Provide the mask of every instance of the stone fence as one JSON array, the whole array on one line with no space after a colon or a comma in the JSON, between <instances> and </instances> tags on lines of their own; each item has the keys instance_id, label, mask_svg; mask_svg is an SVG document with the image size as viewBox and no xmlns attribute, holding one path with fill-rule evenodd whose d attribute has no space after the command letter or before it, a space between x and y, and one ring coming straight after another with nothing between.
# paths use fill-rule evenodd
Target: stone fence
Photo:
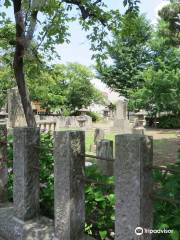
<instances>
[{"instance_id":1,"label":"stone fence","mask_svg":"<svg viewBox=\"0 0 180 240\"><path fill-rule=\"evenodd\" d=\"M40 130L45 131L45 130L50 131L52 132L56 130L56 121L52 121L40 120L42 121L37 121L37 126Z\"/></svg>"},{"instance_id":2,"label":"stone fence","mask_svg":"<svg viewBox=\"0 0 180 240\"><path fill-rule=\"evenodd\" d=\"M69 131L55 132L54 137L54 221L39 215L39 147L40 132L38 128L14 128L13 159L14 182L13 191L13 204L11 205L7 202L6 198L0 196L0 237L9 240L85 240L92 239L84 234L85 220L85 193L84 189L85 149L85 133L82 131ZM126 135L117 135L115 141L115 159L114 166L116 203L115 210L115 240L139 240L150 240L152 235L148 234L135 233L135 229L139 227L151 229L153 217L152 214L152 203L149 195L152 190L152 170L148 167L152 165L152 138L139 135L128 134ZM5 132L7 131L1 130L0 149L0 159L6 159L5 143L6 139ZM7 168L6 164L2 164L0 174L0 182L8 176L3 174ZM4 185L0 184L0 188L6 188L6 184ZM5 189L1 189L0 192L5 193Z\"/></svg>"},{"instance_id":3,"label":"stone fence","mask_svg":"<svg viewBox=\"0 0 180 240\"><path fill-rule=\"evenodd\" d=\"M40 130L44 130L54 132L52 131L57 131L63 128L77 128L75 129L81 128L83 127L88 128L92 127L92 118L88 116L71 116L67 117L61 116L37 116L36 114L36 119L37 127L41 128L40 129Z\"/></svg>"},{"instance_id":4,"label":"stone fence","mask_svg":"<svg viewBox=\"0 0 180 240\"><path fill-rule=\"evenodd\" d=\"M87 129L92 127L92 118L88 116L71 116L67 117L61 116L42 116L36 115L35 117L38 129L39 127L41 131L50 131L52 132L57 131L64 128L77 129L84 128L82 129ZM8 124L7 125L8 128L21 127L25 127L26 125L27 124L23 122L25 121L20 121L16 119L13 124L9 122L11 121L7 118L2 118L4 119L0 119L0 125Z\"/></svg>"}]
</instances>

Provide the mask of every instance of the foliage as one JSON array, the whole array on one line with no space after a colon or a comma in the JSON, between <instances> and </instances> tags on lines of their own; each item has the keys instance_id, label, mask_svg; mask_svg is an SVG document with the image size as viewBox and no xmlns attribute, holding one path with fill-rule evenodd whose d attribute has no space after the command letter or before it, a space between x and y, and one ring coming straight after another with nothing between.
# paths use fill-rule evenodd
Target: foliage
<instances>
[{"instance_id":1,"label":"foliage","mask_svg":"<svg viewBox=\"0 0 180 240\"><path fill-rule=\"evenodd\" d=\"M159 121L158 126L160 128L168 128L166 129L180 128L180 115L175 116L173 115L168 115L166 116L162 116L158 118L158 123Z\"/></svg>"},{"instance_id":2,"label":"foliage","mask_svg":"<svg viewBox=\"0 0 180 240\"><path fill-rule=\"evenodd\" d=\"M174 46L176 47L180 46L180 36L179 38L180 22L179 14L180 12L180 1L178 0L172 0L171 3L163 7L158 13L161 19L160 18L159 25L159 30L158 28L157 34L159 37L164 38L165 44L170 46Z\"/></svg>"},{"instance_id":3,"label":"foliage","mask_svg":"<svg viewBox=\"0 0 180 240\"><path fill-rule=\"evenodd\" d=\"M166 201L165 201L158 200L154 202L155 215L154 216L154 225L155 229L165 229L163 228L174 230L172 234L166 234L166 236L161 234L158 234L152 239L157 240L161 240L162 238L165 240L178 240L180 237L180 231L179 233L180 226L180 222L179 218L180 212L180 208L178 204L171 203ZM154 173L154 180L156 183L158 193L157 196L161 197L165 197L165 198L178 200L180 195L180 176L177 172L177 174L173 174L156 170ZM172 169L179 170L180 168L180 162L176 162L178 163L168 165L168 167Z\"/></svg>"},{"instance_id":4,"label":"foliage","mask_svg":"<svg viewBox=\"0 0 180 240\"><path fill-rule=\"evenodd\" d=\"M112 42L108 45L107 50L107 57L110 58L113 63L110 65L107 64L105 60L97 63L98 77L110 87L125 96L129 96L129 90L139 88L142 84L143 80L139 74L139 71L143 71L146 67L151 58L147 42L150 38L151 34L151 28L148 22L143 15L139 15L134 12L127 12L121 19L117 20L120 21L120 29L115 30L113 33L113 38Z\"/></svg>"},{"instance_id":5,"label":"foliage","mask_svg":"<svg viewBox=\"0 0 180 240\"><path fill-rule=\"evenodd\" d=\"M101 120L101 117L98 113L94 112L88 111L87 110L86 115L91 117L93 122L96 122ZM81 115L80 111L76 111L74 112L73 112L69 115L72 116L80 116Z\"/></svg>"},{"instance_id":6,"label":"foliage","mask_svg":"<svg viewBox=\"0 0 180 240\"><path fill-rule=\"evenodd\" d=\"M167 63L159 61L158 63L159 65L156 71L156 66L148 69L142 73L144 80L144 86L140 89L136 91L132 90L131 93L131 97L130 102L131 108L137 109L141 109L143 108L150 112L152 115L156 115L156 113L165 112L172 112L178 115L180 111L180 69L174 67L173 65L171 69L170 63ZM177 54L177 61L174 60L175 65L179 62Z\"/></svg>"},{"instance_id":7,"label":"foliage","mask_svg":"<svg viewBox=\"0 0 180 240\"><path fill-rule=\"evenodd\" d=\"M61 76L55 77L55 66L54 68L45 66L40 67L42 68L36 69L38 68L34 63L34 68L35 74L32 75L31 73L33 69L33 65L29 66L27 70L28 71L27 76L27 80L30 93L30 96L32 100L36 100L40 102L42 106L42 107L47 108L53 110L55 109L60 110L62 106L63 106L66 99L66 95L64 84L60 79Z\"/></svg>"},{"instance_id":8,"label":"foliage","mask_svg":"<svg viewBox=\"0 0 180 240\"><path fill-rule=\"evenodd\" d=\"M13 47L8 43L13 41L15 32L14 26L11 22L10 20L3 20L5 16L3 13L0 13L0 109L4 106L6 101L7 89L12 87L16 84L15 83L12 70L12 55Z\"/></svg>"},{"instance_id":9,"label":"foliage","mask_svg":"<svg viewBox=\"0 0 180 240\"><path fill-rule=\"evenodd\" d=\"M7 89L12 88L15 84L14 79L13 81L13 76L11 76L11 72L9 68L8 67L4 68L0 66L0 109L4 106L7 101Z\"/></svg>"},{"instance_id":10,"label":"foliage","mask_svg":"<svg viewBox=\"0 0 180 240\"><path fill-rule=\"evenodd\" d=\"M140 0L134 0L136 1L130 0L123 0L123 3L125 7L128 3L129 5L129 7L127 11L128 12L134 11L133 12L139 11L139 6L138 5L140 2Z\"/></svg>"},{"instance_id":11,"label":"foliage","mask_svg":"<svg viewBox=\"0 0 180 240\"><path fill-rule=\"evenodd\" d=\"M67 94L66 99L67 97L66 103L70 110L74 110L79 109L83 107L87 107L93 103L96 102L103 102L103 97L101 93L92 85L90 81L93 77L93 74L89 68L77 63L70 63L66 65L68 66L62 65L61 68L63 71L62 75L63 81L66 85L67 89Z\"/></svg>"},{"instance_id":12,"label":"foliage","mask_svg":"<svg viewBox=\"0 0 180 240\"><path fill-rule=\"evenodd\" d=\"M39 152L40 154L40 202L40 206L42 215L49 216L47 217L53 218L54 214L53 215L54 209L54 161L52 149L53 145L53 136L49 133L45 132L41 134L40 142L40 146L42 147Z\"/></svg>"},{"instance_id":13,"label":"foliage","mask_svg":"<svg viewBox=\"0 0 180 240\"><path fill-rule=\"evenodd\" d=\"M93 86L90 81L93 77L92 71L87 67L83 65L76 63L68 63L67 65L61 64L54 65L50 67L46 65L43 61L39 65L39 63L34 57L29 55L26 61L25 72L30 95L31 100L37 100L41 102L42 107L60 112L66 114L66 115L75 110L80 108L89 106L92 103L103 103L104 99L102 93ZM0 107L5 103L7 91L10 88L16 85L15 80L13 76L12 68L5 64L0 68L0 100L2 100L0 103Z\"/></svg>"},{"instance_id":14,"label":"foliage","mask_svg":"<svg viewBox=\"0 0 180 240\"><path fill-rule=\"evenodd\" d=\"M91 117L93 122L96 122L101 120L101 117L98 113L94 112L88 112L87 115Z\"/></svg>"},{"instance_id":15,"label":"foliage","mask_svg":"<svg viewBox=\"0 0 180 240\"><path fill-rule=\"evenodd\" d=\"M99 78L116 91L130 99L129 104L129 109L132 110L145 109L152 115L164 111L178 115L180 108L179 104L180 100L179 92L180 82L179 83L180 75L179 69L180 64L179 37L179 0L172 0L171 3L162 8L159 12L160 19L157 25L153 30L143 15L142 17L136 12L127 12L120 20L119 28L115 31L113 31L113 41L107 45L107 55L112 63L109 65L107 59L101 61L97 60L97 69L99 74Z\"/></svg>"},{"instance_id":16,"label":"foliage","mask_svg":"<svg viewBox=\"0 0 180 240\"><path fill-rule=\"evenodd\" d=\"M129 103L131 109L146 109L150 114L155 116L158 113L165 111L171 113L178 116L180 109L180 94L179 96L180 88L180 53L177 41L174 43L171 37L175 36L170 31L168 27L170 23L170 19L168 14L174 14L170 9L172 4L171 4L161 10L160 14L161 18L156 28L149 43L150 48L152 53L152 57L150 65L140 75L144 82L140 89L131 89L130 94L130 105ZM165 36L163 33L162 29L164 29L164 33L169 33Z\"/></svg>"},{"instance_id":17,"label":"foliage","mask_svg":"<svg viewBox=\"0 0 180 240\"><path fill-rule=\"evenodd\" d=\"M83 65L76 63L69 63L66 65L62 64L58 64L53 66L45 72L43 72L39 80L43 82L41 86L35 79L34 84L30 85L31 92L34 92L34 98L39 98L44 106L58 110L67 111L71 112L84 107L88 107L92 103L97 102L103 102L103 97L100 91L99 91L92 85L90 81L93 77L93 74L89 68Z\"/></svg>"},{"instance_id":18,"label":"foliage","mask_svg":"<svg viewBox=\"0 0 180 240\"><path fill-rule=\"evenodd\" d=\"M88 183L86 186L85 192L86 202L85 200L86 208L86 222L87 226L89 226L87 233L88 233L97 239L104 239L107 237L113 236L112 235L114 231L115 209L114 208L115 202L114 189L113 191L114 178L112 177L100 176L102 175L98 172L96 164L86 168L86 176L87 178L100 183L100 187L94 183Z\"/></svg>"}]
</instances>

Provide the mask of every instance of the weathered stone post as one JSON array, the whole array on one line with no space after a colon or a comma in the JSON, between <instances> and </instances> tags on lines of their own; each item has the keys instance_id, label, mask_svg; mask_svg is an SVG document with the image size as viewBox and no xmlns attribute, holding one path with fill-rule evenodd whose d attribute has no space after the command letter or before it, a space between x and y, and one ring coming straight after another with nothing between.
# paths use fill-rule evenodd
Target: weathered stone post
<instances>
[{"instance_id":1,"label":"weathered stone post","mask_svg":"<svg viewBox=\"0 0 180 240\"><path fill-rule=\"evenodd\" d=\"M102 141L98 141L96 147L96 155L97 157L101 157L107 159L113 159L113 141L109 140L100 140ZM114 165L113 161L112 161L97 159L97 164L102 173L103 174L107 176L113 176L113 171Z\"/></svg>"},{"instance_id":2,"label":"weathered stone post","mask_svg":"<svg viewBox=\"0 0 180 240\"><path fill-rule=\"evenodd\" d=\"M7 130L6 125L0 125L0 206L3 202L4 204L7 200L7 186L8 176L7 159Z\"/></svg>"},{"instance_id":3,"label":"weathered stone post","mask_svg":"<svg viewBox=\"0 0 180 240\"><path fill-rule=\"evenodd\" d=\"M96 148L97 142L105 138L105 134L103 129L97 128L96 127L94 134L94 141L92 145L91 145L89 150L92 152L96 152Z\"/></svg>"},{"instance_id":4,"label":"weathered stone post","mask_svg":"<svg viewBox=\"0 0 180 240\"><path fill-rule=\"evenodd\" d=\"M55 160L54 173L55 181L54 185L55 203L55 235L56 239L61 240L80 240L83 236L85 221L85 210L84 203L85 205L84 192L84 181L82 178L84 177L85 159L84 155L85 153L85 136L84 132L80 131L65 131L61 132L55 132L55 147L54 154Z\"/></svg>"},{"instance_id":5,"label":"weathered stone post","mask_svg":"<svg viewBox=\"0 0 180 240\"><path fill-rule=\"evenodd\" d=\"M39 210L39 158L38 154L39 136L39 128L28 128L14 128L14 140L13 153L14 157L13 161L14 179L13 195L14 203L14 216L22 220L29 220L34 218L38 216Z\"/></svg>"},{"instance_id":6,"label":"weathered stone post","mask_svg":"<svg viewBox=\"0 0 180 240\"><path fill-rule=\"evenodd\" d=\"M97 128L95 129L94 138L94 144L96 145L97 142L103 139L104 139L105 135L104 130L99 128Z\"/></svg>"},{"instance_id":7,"label":"weathered stone post","mask_svg":"<svg viewBox=\"0 0 180 240\"><path fill-rule=\"evenodd\" d=\"M138 227L145 229L152 229L153 213L152 202L149 195L152 190L152 169L148 169L147 167L152 165L153 151L152 142L152 138L146 136L126 134L127 135L116 135L116 148L115 175L116 212L116 221L115 226L116 240L131 240L129 239L138 240L150 240L152 235L148 234L136 235L134 230Z\"/></svg>"}]
</instances>

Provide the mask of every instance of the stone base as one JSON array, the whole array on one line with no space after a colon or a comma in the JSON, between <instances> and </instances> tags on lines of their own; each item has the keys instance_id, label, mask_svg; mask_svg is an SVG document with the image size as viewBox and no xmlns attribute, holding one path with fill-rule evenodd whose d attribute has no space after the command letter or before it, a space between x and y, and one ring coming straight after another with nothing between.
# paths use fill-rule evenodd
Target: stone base
<instances>
[{"instance_id":1,"label":"stone base","mask_svg":"<svg viewBox=\"0 0 180 240\"><path fill-rule=\"evenodd\" d=\"M40 217L39 219L35 219L30 221L26 221L26 222L20 220L13 216L13 211L14 213L13 207L2 207L1 205L0 212L0 240L60 240L56 238L54 238L54 222L51 220L45 217ZM84 235L84 237L80 240L95 240L94 238L90 237L91 236Z\"/></svg>"},{"instance_id":2,"label":"stone base","mask_svg":"<svg viewBox=\"0 0 180 240\"><path fill-rule=\"evenodd\" d=\"M0 208L0 236L1 238L5 238L7 240L53 240L54 236L54 232L53 221L47 218L43 217L33 220L25 222L22 221L18 219L13 216L13 211L14 213L13 207L3 207L5 208Z\"/></svg>"},{"instance_id":3,"label":"stone base","mask_svg":"<svg viewBox=\"0 0 180 240\"><path fill-rule=\"evenodd\" d=\"M144 128L142 127L138 127L140 128L133 128L133 132L131 133L136 134L144 135Z\"/></svg>"}]
</instances>

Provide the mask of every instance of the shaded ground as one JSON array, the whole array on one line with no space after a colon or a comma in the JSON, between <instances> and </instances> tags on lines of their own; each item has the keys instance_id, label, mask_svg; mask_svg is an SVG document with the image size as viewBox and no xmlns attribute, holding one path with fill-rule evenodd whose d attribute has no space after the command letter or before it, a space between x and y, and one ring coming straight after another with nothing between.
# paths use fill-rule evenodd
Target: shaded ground
<instances>
[{"instance_id":1,"label":"shaded ground","mask_svg":"<svg viewBox=\"0 0 180 240\"><path fill-rule=\"evenodd\" d=\"M155 129L149 129L144 133L147 135L153 136L154 142L154 164L157 165L164 165L168 163L173 163L178 161L177 156L177 152L179 148L180 150L180 136L180 130L175 130L167 129L169 130Z\"/></svg>"},{"instance_id":2,"label":"shaded ground","mask_svg":"<svg viewBox=\"0 0 180 240\"><path fill-rule=\"evenodd\" d=\"M180 150L180 140L176 139L163 139L161 140L154 140L154 155L153 160L154 158L154 164L157 165L163 165L169 163L174 163L178 161L177 156L177 152L179 148Z\"/></svg>"}]
</instances>

